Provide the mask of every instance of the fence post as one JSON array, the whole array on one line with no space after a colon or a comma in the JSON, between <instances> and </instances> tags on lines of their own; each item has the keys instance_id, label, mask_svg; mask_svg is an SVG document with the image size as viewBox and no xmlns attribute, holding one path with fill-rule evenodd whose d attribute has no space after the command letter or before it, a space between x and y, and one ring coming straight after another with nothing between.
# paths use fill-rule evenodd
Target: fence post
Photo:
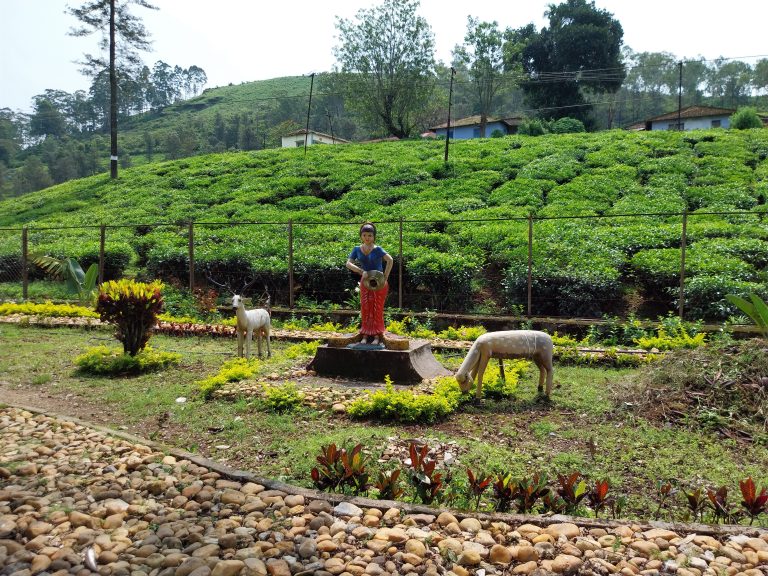
<instances>
[{"instance_id":1,"label":"fence post","mask_svg":"<svg viewBox=\"0 0 768 576\"><path fill-rule=\"evenodd\" d=\"M398 277L398 308L403 309L403 218L401 215L399 223L399 254Z\"/></svg>"},{"instance_id":2,"label":"fence post","mask_svg":"<svg viewBox=\"0 0 768 576\"><path fill-rule=\"evenodd\" d=\"M190 220L188 227L188 244L189 266L189 289L191 293L194 289L195 277L194 243L194 222Z\"/></svg>"},{"instance_id":3,"label":"fence post","mask_svg":"<svg viewBox=\"0 0 768 576\"><path fill-rule=\"evenodd\" d=\"M684 314L684 299L685 293L684 289L685 275L686 247L687 243L687 209L685 209L682 214L681 252L680 282L679 291L679 317L682 321Z\"/></svg>"},{"instance_id":4,"label":"fence post","mask_svg":"<svg viewBox=\"0 0 768 576\"><path fill-rule=\"evenodd\" d=\"M532 214L529 213L528 220L528 257L527 280L527 315L530 319L532 315L532 256L533 234L533 219Z\"/></svg>"},{"instance_id":5,"label":"fence post","mask_svg":"<svg viewBox=\"0 0 768 576\"><path fill-rule=\"evenodd\" d=\"M288 238L289 242L288 257L289 297L289 308L294 309L294 285L293 262L293 223L292 219L289 219L288 226Z\"/></svg>"},{"instance_id":6,"label":"fence post","mask_svg":"<svg viewBox=\"0 0 768 576\"><path fill-rule=\"evenodd\" d=\"M98 276L98 285L102 284L104 281L105 257L105 232L106 228L105 224L101 224L100 229L100 240L99 253Z\"/></svg>"},{"instance_id":7,"label":"fence post","mask_svg":"<svg viewBox=\"0 0 768 576\"><path fill-rule=\"evenodd\" d=\"M29 282L28 271L28 231L27 227L23 227L22 230L22 297L25 301L28 297L28 286Z\"/></svg>"}]
</instances>

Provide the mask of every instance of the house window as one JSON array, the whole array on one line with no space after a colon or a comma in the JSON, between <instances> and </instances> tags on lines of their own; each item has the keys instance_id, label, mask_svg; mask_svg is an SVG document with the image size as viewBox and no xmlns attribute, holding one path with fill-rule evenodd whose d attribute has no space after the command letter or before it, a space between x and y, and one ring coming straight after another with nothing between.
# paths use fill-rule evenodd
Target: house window
<instances>
[{"instance_id":1,"label":"house window","mask_svg":"<svg viewBox=\"0 0 768 576\"><path fill-rule=\"evenodd\" d=\"M479 138L480 136L480 128L478 127L474 127L473 130L472 137L475 138Z\"/></svg>"},{"instance_id":2,"label":"house window","mask_svg":"<svg viewBox=\"0 0 768 576\"><path fill-rule=\"evenodd\" d=\"M304 145L304 140L296 140L295 143L296 147L303 147Z\"/></svg>"},{"instance_id":3,"label":"house window","mask_svg":"<svg viewBox=\"0 0 768 576\"><path fill-rule=\"evenodd\" d=\"M676 121L675 123L670 123L668 126L668 130L677 130L681 131L685 130L685 126L684 122L679 123L679 125Z\"/></svg>"},{"instance_id":4,"label":"house window","mask_svg":"<svg viewBox=\"0 0 768 576\"><path fill-rule=\"evenodd\" d=\"M711 127L714 128L720 128L721 126L721 120L717 119L718 120L712 120L711 123Z\"/></svg>"},{"instance_id":5,"label":"house window","mask_svg":"<svg viewBox=\"0 0 768 576\"><path fill-rule=\"evenodd\" d=\"M450 139L454 138L454 131L455 130L452 129L448 130L448 136L446 136Z\"/></svg>"}]
</instances>

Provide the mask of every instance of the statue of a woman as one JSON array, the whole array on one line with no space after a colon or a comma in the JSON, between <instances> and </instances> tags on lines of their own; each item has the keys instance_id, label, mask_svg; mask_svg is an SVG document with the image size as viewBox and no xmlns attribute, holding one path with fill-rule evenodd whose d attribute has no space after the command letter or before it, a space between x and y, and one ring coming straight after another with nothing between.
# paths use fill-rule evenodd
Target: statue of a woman
<instances>
[{"instance_id":1,"label":"statue of a woman","mask_svg":"<svg viewBox=\"0 0 768 576\"><path fill-rule=\"evenodd\" d=\"M375 244L376 236L376 227L371 223L367 222L360 227L360 245L354 247L348 258L345 266L350 270L361 275L360 286L361 324L360 332L363 336L363 341L376 345L383 343L383 335L385 330L384 317L384 305L388 292L388 278L393 266L393 258L382 248ZM373 283L365 281L377 271L383 274L383 279L374 290L367 285Z\"/></svg>"}]
</instances>

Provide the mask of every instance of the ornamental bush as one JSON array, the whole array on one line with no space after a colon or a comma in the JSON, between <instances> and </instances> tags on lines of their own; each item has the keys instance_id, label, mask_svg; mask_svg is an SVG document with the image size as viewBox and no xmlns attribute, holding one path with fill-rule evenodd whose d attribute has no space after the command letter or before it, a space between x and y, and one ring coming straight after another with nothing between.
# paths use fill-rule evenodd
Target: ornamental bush
<instances>
[{"instance_id":1,"label":"ornamental bush","mask_svg":"<svg viewBox=\"0 0 768 576\"><path fill-rule=\"evenodd\" d=\"M75 363L81 372L96 375L117 375L136 374L163 369L168 366L178 364L181 359L181 355L177 353L157 351L148 346L133 356L125 353L120 353L118 349L111 349L106 346L99 346L90 349L75 359Z\"/></svg>"},{"instance_id":2,"label":"ornamental bush","mask_svg":"<svg viewBox=\"0 0 768 576\"><path fill-rule=\"evenodd\" d=\"M143 283L125 279L105 282L101 285L96 307L96 311L100 314L100 320L117 325L116 338L122 342L125 353L134 356L146 347L163 305L162 290L163 286L162 282Z\"/></svg>"},{"instance_id":3,"label":"ornamental bush","mask_svg":"<svg viewBox=\"0 0 768 576\"><path fill-rule=\"evenodd\" d=\"M762 128L763 124L755 109L750 107L741 107L730 118L730 128L737 129Z\"/></svg>"}]
</instances>

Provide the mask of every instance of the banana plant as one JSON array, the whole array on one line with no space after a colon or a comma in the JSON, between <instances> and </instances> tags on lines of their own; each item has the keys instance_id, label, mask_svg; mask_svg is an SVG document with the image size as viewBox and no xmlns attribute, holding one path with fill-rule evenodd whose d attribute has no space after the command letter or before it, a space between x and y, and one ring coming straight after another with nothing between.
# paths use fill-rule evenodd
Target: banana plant
<instances>
[{"instance_id":1,"label":"banana plant","mask_svg":"<svg viewBox=\"0 0 768 576\"><path fill-rule=\"evenodd\" d=\"M726 299L732 304L736 306L750 318L757 326L764 338L768 339L768 305L757 295L752 292L749 296L751 302L736 295L730 294L726 295Z\"/></svg>"},{"instance_id":2,"label":"banana plant","mask_svg":"<svg viewBox=\"0 0 768 576\"><path fill-rule=\"evenodd\" d=\"M71 293L76 294L81 302L93 302L97 291L98 273L98 266L95 262L85 272L74 257L59 259L46 255L37 255L32 257L31 261L54 279L65 281L68 289Z\"/></svg>"}]
</instances>

